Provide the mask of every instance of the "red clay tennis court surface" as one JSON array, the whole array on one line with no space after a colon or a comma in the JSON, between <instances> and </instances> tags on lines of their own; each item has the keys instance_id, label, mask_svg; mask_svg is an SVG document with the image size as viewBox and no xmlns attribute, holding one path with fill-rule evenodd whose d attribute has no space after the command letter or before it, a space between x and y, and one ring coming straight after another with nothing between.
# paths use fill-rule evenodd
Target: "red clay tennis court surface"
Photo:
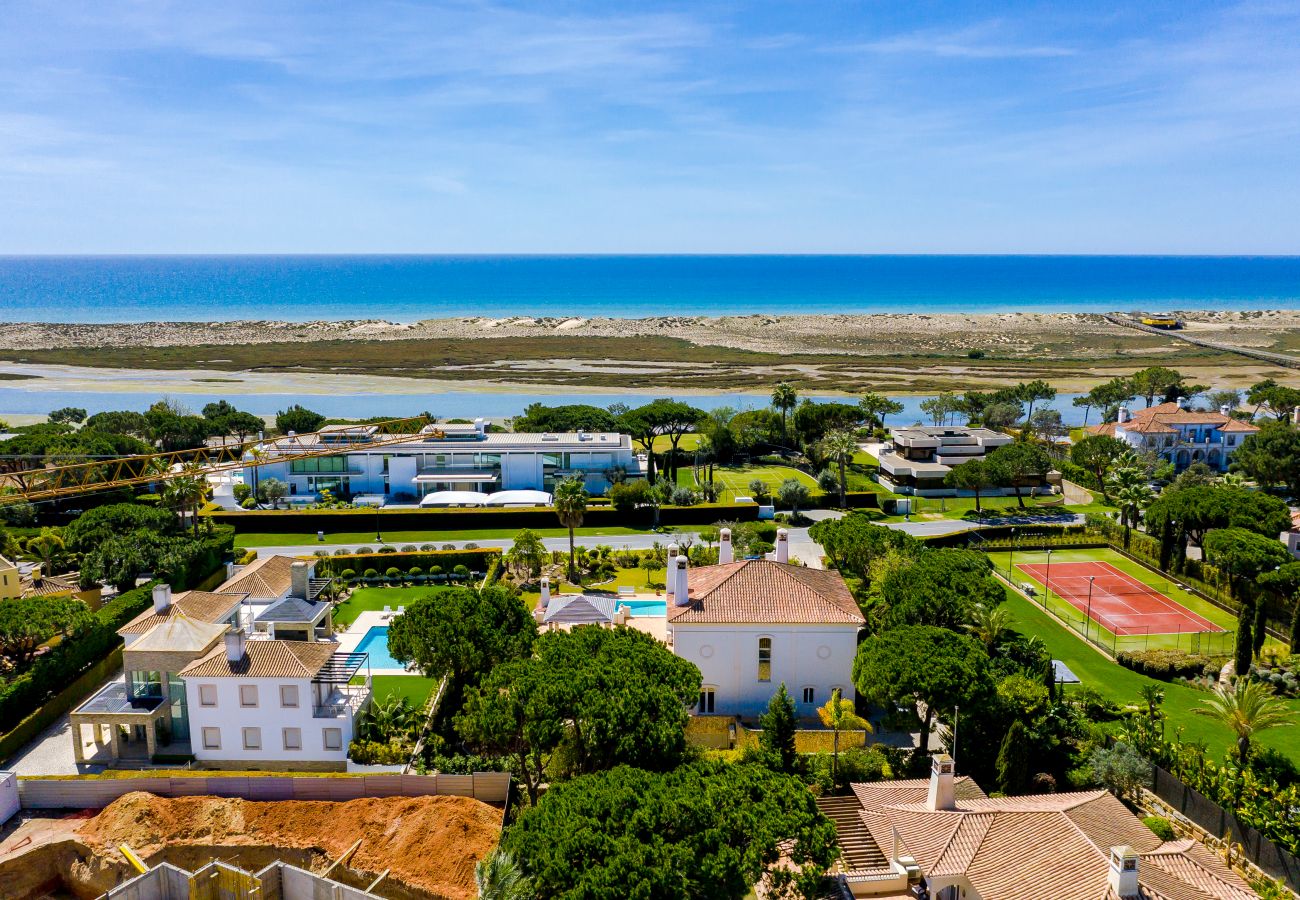
<instances>
[{"instance_id":1,"label":"red clay tennis court surface","mask_svg":"<svg viewBox=\"0 0 1300 900\"><path fill-rule=\"evenodd\" d=\"M1089 577L1093 578L1091 596L1091 618L1117 636L1225 631L1222 627L1192 612L1149 585L1105 562L1058 562L1050 566L1050 585L1048 585L1049 567L1044 564L1016 564L1017 568L1084 613L1088 612Z\"/></svg>"}]
</instances>

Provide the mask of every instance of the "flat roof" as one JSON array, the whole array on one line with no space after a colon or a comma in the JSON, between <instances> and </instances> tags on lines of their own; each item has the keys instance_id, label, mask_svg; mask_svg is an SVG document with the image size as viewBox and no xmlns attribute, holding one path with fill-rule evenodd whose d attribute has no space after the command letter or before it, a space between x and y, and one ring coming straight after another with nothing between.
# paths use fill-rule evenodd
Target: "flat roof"
<instances>
[{"instance_id":1,"label":"flat roof","mask_svg":"<svg viewBox=\"0 0 1300 900\"><path fill-rule=\"evenodd\" d=\"M125 682L114 682L107 685L91 698L75 709L73 713L92 714L137 714L148 717L164 702L162 697L132 698L128 692Z\"/></svg>"}]
</instances>

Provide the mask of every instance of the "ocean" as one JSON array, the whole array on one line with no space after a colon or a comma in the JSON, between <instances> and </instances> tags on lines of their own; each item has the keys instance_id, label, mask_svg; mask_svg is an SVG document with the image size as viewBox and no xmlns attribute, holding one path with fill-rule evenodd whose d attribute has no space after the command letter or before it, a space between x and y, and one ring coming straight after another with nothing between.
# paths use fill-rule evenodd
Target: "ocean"
<instances>
[{"instance_id":1,"label":"ocean","mask_svg":"<svg viewBox=\"0 0 1300 900\"><path fill-rule=\"evenodd\" d=\"M996 256L105 256L101 257L0 257L0 321L85 322L384 319L397 321L473 316L627 317L809 313L1079 311L1300 308L1300 257Z\"/></svg>"}]
</instances>

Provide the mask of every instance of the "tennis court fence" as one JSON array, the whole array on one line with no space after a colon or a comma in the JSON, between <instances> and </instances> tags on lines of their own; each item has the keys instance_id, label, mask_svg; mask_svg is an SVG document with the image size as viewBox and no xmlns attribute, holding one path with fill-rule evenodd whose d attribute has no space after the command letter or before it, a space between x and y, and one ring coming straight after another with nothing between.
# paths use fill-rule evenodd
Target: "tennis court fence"
<instances>
[{"instance_id":1,"label":"tennis court fence","mask_svg":"<svg viewBox=\"0 0 1300 900\"><path fill-rule=\"evenodd\" d=\"M995 573L1016 590L1061 623L1113 658L1121 652L1133 652L1154 649L1178 649L1201 655L1231 655L1235 645L1235 631L1178 630L1174 632L1153 632L1148 627L1134 633L1134 626L1119 623L1095 609L1091 617L1054 593L1034 583L1026 576L994 562ZM1134 594L1150 592L1134 590ZM1144 586L1153 590L1157 586ZM1027 588L1032 585L1032 594Z\"/></svg>"}]
</instances>

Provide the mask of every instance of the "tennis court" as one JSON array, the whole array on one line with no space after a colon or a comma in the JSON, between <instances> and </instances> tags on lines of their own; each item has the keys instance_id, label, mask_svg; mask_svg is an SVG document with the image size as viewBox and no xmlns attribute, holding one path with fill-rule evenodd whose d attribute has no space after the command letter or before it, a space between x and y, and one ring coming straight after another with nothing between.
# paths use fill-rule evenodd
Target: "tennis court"
<instances>
[{"instance_id":1,"label":"tennis court","mask_svg":"<svg viewBox=\"0 0 1300 900\"><path fill-rule=\"evenodd\" d=\"M814 492L818 489L815 479L800 470L790 467L771 465L762 466L728 467L717 467L714 471L714 478L723 488L729 500L737 496L752 496L753 492L749 485L753 480L761 480L767 485L769 492L774 494L782 482L792 478L798 480Z\"/></svg>"},{"instance_id":2,"label":"tennis court","mask_svg":"<svg viewBox=\"0 0 1300 900\"><path fill-rule=\"evenodd\" d=\"M1105 561L1016 564L1016 569L1025 574L1117 636L1226 631L1221 626L1187 609L1155 588Z\"/></svg>"}]
</instances>

